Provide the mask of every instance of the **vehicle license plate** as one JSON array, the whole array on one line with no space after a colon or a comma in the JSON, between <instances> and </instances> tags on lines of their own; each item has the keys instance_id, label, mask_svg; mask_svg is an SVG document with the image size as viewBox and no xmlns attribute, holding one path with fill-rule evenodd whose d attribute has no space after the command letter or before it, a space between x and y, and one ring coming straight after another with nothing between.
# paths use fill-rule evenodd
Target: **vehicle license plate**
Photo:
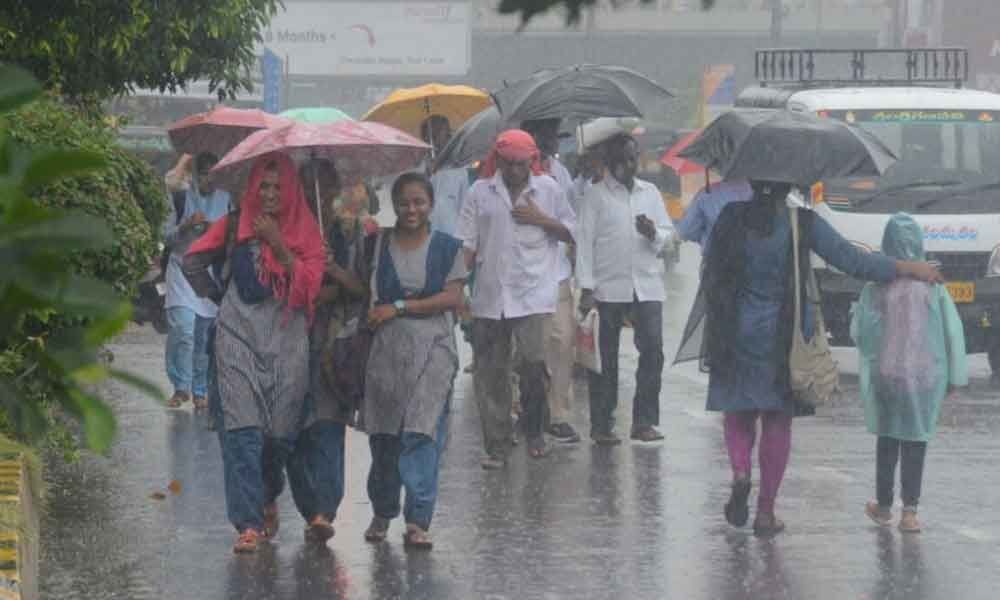
<instances>
[{"instance_id":1,"label":"vehicle license plate","mask_svg":"<svg viewBox=\"0 0 1000 600\"><path fill-rule=\"evenodd\" d=\"M976 294L975 286L975 282L948 282L945 285L956 304L965 304L974 302Z\"/></svg>"}]
</instances>

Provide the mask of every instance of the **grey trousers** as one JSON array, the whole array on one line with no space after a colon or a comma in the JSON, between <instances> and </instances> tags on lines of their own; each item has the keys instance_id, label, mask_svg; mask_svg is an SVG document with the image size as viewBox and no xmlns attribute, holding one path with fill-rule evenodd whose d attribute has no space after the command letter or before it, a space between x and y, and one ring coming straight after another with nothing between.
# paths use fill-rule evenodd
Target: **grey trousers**
<instances>
[{"instance_id":1,"label":"grey trousers","mask_svg":"<svg viewBox=\"0 0 1000 600\"><path fill-rule=\"evenodd\" d=\"M545 336L547 319L552 318L548 313L516 318L495 320L477 318L472 322L473 344L476 368L474 376L474 387L481 418L485 450L491 457L504 458L512 445L511 407L512 403L511 374L514 369L518 371L524 435L530 438L541 436L546 398ZM516 343L516 354L512 350L512 343Z\"/></svg>"}]
</instances>

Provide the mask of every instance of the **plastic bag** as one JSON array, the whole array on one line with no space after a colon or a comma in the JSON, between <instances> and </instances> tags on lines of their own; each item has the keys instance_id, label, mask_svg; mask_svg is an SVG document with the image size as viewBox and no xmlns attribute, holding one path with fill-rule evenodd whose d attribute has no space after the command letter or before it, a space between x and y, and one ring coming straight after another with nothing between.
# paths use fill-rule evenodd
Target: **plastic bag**
<instances>
[{"instance_id":1,"label":"plastic bag","mask_svg":"<svg viewBox=\"0 0 1000 600\"><path fill-rule=\"evenodd\" d=\"M599 316L596 309L591 309L585 316L578 321L575 339L576 351L576 362L585 368L597 373L601 373L602 369L601 363L599 333Z\"/></svg>"}]
</instances>

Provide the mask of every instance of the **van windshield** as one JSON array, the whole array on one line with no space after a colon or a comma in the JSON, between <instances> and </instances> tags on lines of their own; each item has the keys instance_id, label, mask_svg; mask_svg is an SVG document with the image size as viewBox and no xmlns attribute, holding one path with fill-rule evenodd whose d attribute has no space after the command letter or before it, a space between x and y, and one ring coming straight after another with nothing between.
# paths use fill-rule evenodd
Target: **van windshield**
<instances>
[{"instance_id":1,"label":"van windshield","mask_svg":"<svg viewBox=\"0 0 1000 600\"><path fill-rule=\"evenodd\" d=\"M874 193L865 193L870 198L852 198L853 209L868 212L892 212L903 210L914 212L1000 212L1000 192L994 184L1000 183L1000 111L932 110L849 110L824 112L820 114L855 124L869 131L889 147L899 159L879 179ZM941 195L954 197L936 200Z\"/></svg>"}]
</instances>

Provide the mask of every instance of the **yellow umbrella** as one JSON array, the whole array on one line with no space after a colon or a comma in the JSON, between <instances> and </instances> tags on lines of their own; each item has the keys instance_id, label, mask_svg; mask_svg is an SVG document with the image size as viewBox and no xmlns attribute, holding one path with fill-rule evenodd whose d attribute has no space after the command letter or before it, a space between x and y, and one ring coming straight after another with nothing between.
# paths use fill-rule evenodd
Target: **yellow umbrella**
<instances>
[{"instance_id":1,"label":"yellow umbrella","mask_svg":"<svg viewBox=\"0 0 1000 600\"><path fill-rule=\"evenodd\" d=\"M420 125L431 115L441 115L448 119L454 131L471 117L491 105L492 101L489 95L482 91L468 86L433 83L413 88L402 88L394 91L382 102L371 109L361 120L381 122L421 138Z\"/></svg>"}]
</instances>

